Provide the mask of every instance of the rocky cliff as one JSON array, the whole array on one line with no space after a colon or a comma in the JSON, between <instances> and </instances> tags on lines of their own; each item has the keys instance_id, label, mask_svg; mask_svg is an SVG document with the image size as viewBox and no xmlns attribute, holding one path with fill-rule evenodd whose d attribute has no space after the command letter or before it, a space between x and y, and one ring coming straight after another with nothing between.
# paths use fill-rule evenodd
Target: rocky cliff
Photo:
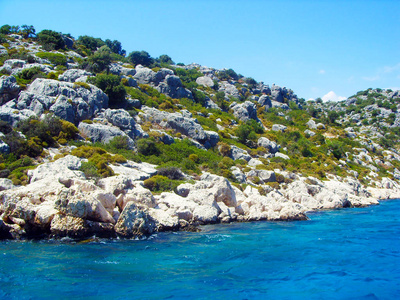
<instances>
[{"instance_id":1,"label":"rocky cliff","mask_svg":"<svg viewBox=\"0 0 400 300\"><path fill-rule=\"evenodd\" d=\"M194 64L184 65L153 58L148 65L136 64L133 55L126 57L113 53L105 45L93 49L83 48L81 41L70 38L69 47L51 51L37 38L24 38L17 34L8 34L0 47L0 188L0 238L65 237L82 238L95 235L106 237L139 237L166 230L192 230L198 225L211 223L260 220L304 220L308 211L379 204L377 200L400 197L399 114L397 110L400 100L399 91L372 89L359 92L345 101L334 103L301 100L288 88L265 84L243 76L230 69L219 70Z\"/></svg>"}]
</instances>

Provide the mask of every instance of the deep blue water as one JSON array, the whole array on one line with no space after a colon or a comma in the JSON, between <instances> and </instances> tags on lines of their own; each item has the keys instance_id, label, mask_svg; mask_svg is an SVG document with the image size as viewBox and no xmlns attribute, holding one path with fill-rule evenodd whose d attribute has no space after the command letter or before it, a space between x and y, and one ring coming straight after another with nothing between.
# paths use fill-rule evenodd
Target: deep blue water
<instances>
[{"instance_id":1,"label":"deep blue water","mask_svg":"<svg viewBox=\"0 0 400 300\"><path fill-rule=\"evenodd\" d=\"M87 299L284 299L400 299L400 200L383 201L380 206L330 211L311 214L311 221L238 223L234 224L205 226L200 233L179 232L158 234L147 240L135 241L105 240L89 243L64 243L57 241L25 242L0 242L0 299L45 299L64 298Z\"/></svg>"}]
</instances>

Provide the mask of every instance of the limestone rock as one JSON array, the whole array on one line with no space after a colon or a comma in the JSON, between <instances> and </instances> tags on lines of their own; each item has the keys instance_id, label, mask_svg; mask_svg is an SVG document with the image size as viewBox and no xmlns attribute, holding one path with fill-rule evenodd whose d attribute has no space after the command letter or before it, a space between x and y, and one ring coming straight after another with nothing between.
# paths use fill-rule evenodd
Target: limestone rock
<instances>
[{"instance_id":1,"label":"limestone rock","mask_svg":"<svg viewBox=\"0 0 400 300\"><path fill-rule=\"evenodd\" d=\"M197 123L195 119L182 116L182 113L170 113L153 108L143 107L142 109L144 113L142 117L150 122L158 124L165 128L171 128L205 145L208 141L208 145L211 147L215 146L219 139L218 134L205 131L200 124Z\"/></svg>"},{"instance_id":2,"label":"limestone rock","mask_svg":"<svg viewBox=\"0 0 400 300\"><path fill-rule=\"evenodd\" d=\"M90 123L81 122L78 126L80 133L83 137L89 138L93 142L98 142L107 143L111 141L114 137L119 136L125 136L128 140L128 145L132 148L134 148L134 143L132 139L123 131L117 127L96 123L88 124Z\"/></svg>"},{"instance_id":3,"label":"limestone rock","mask_svg":"<svg viewBox=\"0 0 400 300\"><path fill-rule=\"evenodd\" d=\"M268 109L272 107L272 103L270 98L267 95L263 95L258 99L258 103L262 106L263 106L267 109Z\"/></svg>"},{"instance_id":4,"label":"limestone rock","mask_svg":"<svg viewBox=\"0 0 400 300\"><path fill-rule=\"evenodd\" d=\"M61 81L71 82L72 83L77 81L86 82L86 80L89 76L93 76L93 74L85 70L77 69L70 69L66 71L63 74L59 75L58 79Z\"/></svg>"},{"instance_id":5,"label":"limestone rock","mask_svg":"<svg viewBox=\"0 0 400 300\"><path fill-rule=\"evenodd\" d=\"M17 83L15 77L11 76L1 76L0 79L0 105L2 105L7 102L17 97L20 90L20 88Z\"/></svg>"},{"instance_id":6,"label":"limestone rock","mask_svg":"<svg viewBox=\"0 0 400 300\"><path fill-rule=\"evenodd\" d=\"M201 76L203 77L198 77L196 80L196 82L197 84L202 85L206 87L212 87L214 86L214 82L211 77L205 76Z\"/></svg>"},{"instance_id":7,"label":"limestone rock","mask_svg":"<svg viewBox=\"0 0 400 300\"><path fill-rule=\"evenodd\" d=\"M51 222L50 229L52 235L56 237L85 238L94 235L94 234L99 237L114 237L113 231L114 232L112 224L107 223L103 223L84 220L80 218L67 215L56 214Z\"/></svg>"},{"instance_id":8,"label":"limestone rock","mask_svg":"<svg viewBox=\"0 0 400 300\"><path fill-rule=\"evenodd\" d=\"M229 108L233 110L233 113L235 117L244 122L245 122L251 119L258 120L257 113L257 108L255 104L249 101L245 101L245 102L240 104L236 102L232 103Z\"/></svg>"},{"instance_id":9,"label":"limestone rock","mask_svg":"<svg viewBox=\"0 0 400 300\"><path fill-rule=\"evenodd\" d=\"M155 231L156 227L155 223L147 212L140 209L137 206L134 202L128 202L121 214L115 226L115 230L117 234L123 237L129 238L134 237L140 237L144 235L150 235Z\"/></svg>"},{"instance_id":10,"label":"limestone rock","mask_svg":"<svg viewBox=\"0 0 400 300\"><path fill-rule=\"evenodd\" d=\"M110 73L117 75L133 76L136 74L136 70L132 68L128 68L121 65L117 63L112 63L109 65L109 69Z\"/></svg>"},{"instance_id":11,"label":"limestone rock","mask_svg":"<svg viewBox=\"0 0 400 300\"><path fill-rule=\"evenodd\" d=\"M287 128L285 125L277 124L273 124L272 129L272 131L276 131L285 132Z\"/></svg>"},{"instance_id":12,"label":"limestone rock","mask_svg":"<svg viewBox=\"0 0 400 300\"><path fill-rule=\"evenodd\" d=\"M83 173L78 169L80 168L82 159L71 155L68 155L53 162L45 163L40 165L35 169L28 171L28 175L31 183L44 179L50 178L54 180L58 181L58 179L63 177L83 179L85 178Z\"/></svg>"},{"instance_id":13,"label":"limestone rock","mask_svg":"<svg viewBox=\"0 0 400 300\"><path fill-rule=\"evenodd\" d=\"M247 162L250 161L251 157L246 151L236 146L232 145L231 146L231 158L234 160L243 159L247 161Z\"/></svg>"},{"instance_id":14,"label":"limestone rock","mask_svg":"<svg viewBox=\"0 0 400 300\"><path fill-rule=\"evenodd\" d=\"M127 193L122 194L118 197L117 204L121 211L123 211L128 202L133 202L139 207L155 208L156 204L155 199L151 192L140 184L137 183L130 189L125 192Z\"/></svg>"},{"instance_id":15,"label":"limestone rock","mask_svg":"<svg viewBox=\"0 0 400 300\"><path fill-rule=\"evenodd\" d=\"M68 82L64 82L48 79L38 78L30 85L26 91L21 92L17 102L17 106L19 110L28 109L33 111L39 116L48 110L52 111L59 117L76 124L80 121L91 118L103 108L108 107L108 96L96 87L91 84L89 89Z\"/></svg>"},{"instance_id":16,"label":"limestone rock","mask_svg":"<svg viewBox=\"0 0 400 300\"><path fill-rule=\"evenodd\" d=\"M221 81L219 87L219 91L223 91L224 92L226 96L231 96L237 99L241 98L240 97L240 94L238 90L235 85L229 83L225 81Z\"/></svg>"},{"instance_id":17,"label":"limestone rock","mask_svg":"<svg viewBox=\"0 0 400 300\"><path fill-rule=\"evenodd\" d=\"M262 137L258 139L257 144L258 146L263 147L271 153L274 154L279 151L279 150L281 146L276 143L277 142L272 141L265 137Z\"/></svg>"},{"instance_id":18,"label":"limestone rock","mask_svg":"<svg viewBox=\"0 0 400 300\"><path fill-rule=\"evenodd\" d=\"M315 132L308 129L303 132L311 137L315 136L317 134Z\"/></svg>"},{"instance_id":19,"label":"limestone rock","mask_svg":"<svg viewBox=\"0 0 400 300\"><path fill-rule=\"evenodd\" d=\"M0 191L11 189L15 187L10 179L4 178L0 178Z\"/></svg>"},{"instance_id":20,"label":"limestone rock","mask_svg":"<svg viewBox=\"0 0 400 300\"><path fill-rule=\"evenodd\" d=\"M9 145L4 142L0 139L0 153L8 154L10 152L10 148Z\"/></svg>"}]
</instances>

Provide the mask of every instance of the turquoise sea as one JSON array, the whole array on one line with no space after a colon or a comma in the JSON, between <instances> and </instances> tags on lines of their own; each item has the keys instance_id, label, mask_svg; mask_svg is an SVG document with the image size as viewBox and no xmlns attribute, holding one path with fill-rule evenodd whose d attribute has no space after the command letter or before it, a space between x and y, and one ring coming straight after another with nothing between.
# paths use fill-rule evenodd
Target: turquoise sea
<instances>
[{"instance_id":1,"label":"turquoise sea","mask_svg":"<svg viewBox=\"0 0 400 300\"><path fill-rule=\"evenodd\" d=\"M400 200L383 201L379 206L328 211L310 214L310 221L237 223L206 226L198 233L181 232L157 234L146 240L99 240L87 243L80 243L53 241L30 241L26 242L0 241L0 299L7 299L400 299Z\"/></svg>"}]
</instances>

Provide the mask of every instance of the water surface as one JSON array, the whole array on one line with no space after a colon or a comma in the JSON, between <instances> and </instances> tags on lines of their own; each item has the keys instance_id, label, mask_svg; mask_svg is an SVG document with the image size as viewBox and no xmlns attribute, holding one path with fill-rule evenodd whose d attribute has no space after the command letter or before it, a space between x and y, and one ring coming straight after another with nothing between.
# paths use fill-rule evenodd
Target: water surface
<instances>
[{"instance_id":1,"label":"water surface","mask_svg":"<svg viewBox=\"0 0 400 300\"><path fill-rule=\"evenodd\" d=\"M0 242L0 299L53 299L58 298L97 299L268 299L398 299L400 294L400 200L383 201L379 206L312 213L310 221L241 223L205 226L200 233L177 232L156 234L147 240L134 241L104 240L88 243L65 243L57 241L24 242L12 241Z\"/></svg>"}]
</instances>

